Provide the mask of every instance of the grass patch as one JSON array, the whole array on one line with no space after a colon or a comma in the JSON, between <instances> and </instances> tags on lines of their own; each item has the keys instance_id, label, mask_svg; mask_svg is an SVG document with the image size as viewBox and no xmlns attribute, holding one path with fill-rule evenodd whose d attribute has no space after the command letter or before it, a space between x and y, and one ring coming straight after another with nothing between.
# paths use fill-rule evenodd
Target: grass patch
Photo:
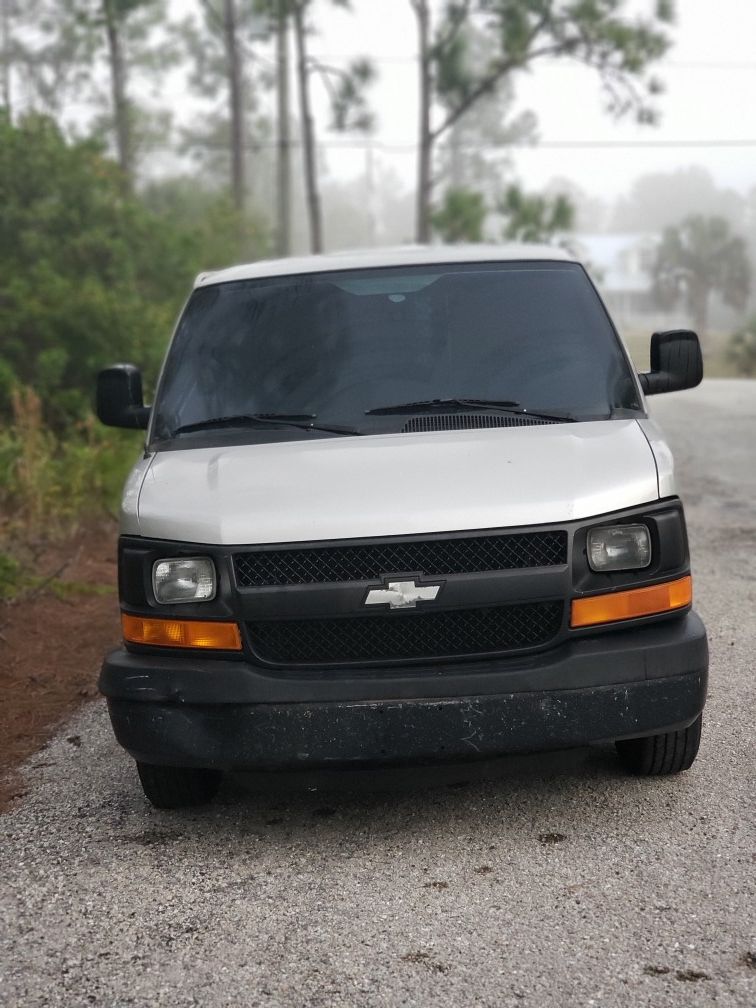
<instances>
[{"instance_id":1,"label":"grass patch","mask_svg":"<svg viewBox=\"0 0 756 1008\"><path fill-rule=\"evenodd\" d=\"M69 602L78 598L107 596L113 594L114 589L112 585L85 582L76 580L65 580L57 576L46 577L27 573L23 562L5 552L0 552L0 602L11 602L39 594L49 593L61 601Z\"/></svg>"},{"instance_id":2,"label":"grass patch","mask_svg":"<svg viewBox=\"0 0 756 1008\"><path fill-rule=\"evenodd\" d=\"M7 553L0 551L0 601L10 601L20 593L26 585L26 580L21 563Z\"/></svg>"},{"instance_id":3,"label":"grass patch","mask_svg":"<svg viewBox=\"0 0 756 1008\"><path fill-rule=\"evenodd\" d=\"M45 586L54 596L62 601L69 601L82 597L100 597L112 595L115 589L112 585L95 584L76 581L67 581L59 579L54 579ZM38 583L44 584L45 579L39 578Z\"/></svg>"}]
</instances>

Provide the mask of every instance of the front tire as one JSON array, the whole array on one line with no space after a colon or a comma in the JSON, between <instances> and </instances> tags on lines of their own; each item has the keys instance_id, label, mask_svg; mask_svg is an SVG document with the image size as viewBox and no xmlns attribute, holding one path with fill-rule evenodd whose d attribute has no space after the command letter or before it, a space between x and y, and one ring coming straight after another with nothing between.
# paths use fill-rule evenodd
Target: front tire
<instances>
[{"instance_id":1,"label":"front tire","mask_svg":"<svg viewBox=\"0 0 756 1008\"><path fill-rule=\"evenodd\" d=\"M642 776L658 776L675 774L689 769L698 754L703 716L699 715L697 719L685 729L636 739L622 740L615 743L619 758L624 768L634 774Z\"/></svg>"},{"instance_id":2,"label":"front tire","mask_svg":"<svg viewBox=\"0 0 756 1008\"><path fill-rule=\"evenodd\" d=\"M218 770L164 766L145 763L137 761L137 769L144 794L153 806L163 809L173 809L201 805L210 802L218 791L222 777L222 772Z\"/></svg>"}]
</instances>

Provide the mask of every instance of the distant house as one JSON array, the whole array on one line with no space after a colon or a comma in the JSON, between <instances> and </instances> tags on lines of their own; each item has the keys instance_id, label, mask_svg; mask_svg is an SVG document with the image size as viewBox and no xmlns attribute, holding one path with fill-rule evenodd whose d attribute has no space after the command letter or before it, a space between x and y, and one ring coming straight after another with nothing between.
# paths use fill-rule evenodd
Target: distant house
<instances>
[{"instance_id":1,"label":"distant house","mask_svg":"<svg viewBox=\"0 0 756 1008\"><path fill-rule=\"evenodd\" d=\"M610 311L620 323L659 315L659 308L654 302L651 291L651 270L661 235L654 233L605 233L592 234L576 233L566 237L569 245L586 264Z\"/></svg>"}]
</instances>

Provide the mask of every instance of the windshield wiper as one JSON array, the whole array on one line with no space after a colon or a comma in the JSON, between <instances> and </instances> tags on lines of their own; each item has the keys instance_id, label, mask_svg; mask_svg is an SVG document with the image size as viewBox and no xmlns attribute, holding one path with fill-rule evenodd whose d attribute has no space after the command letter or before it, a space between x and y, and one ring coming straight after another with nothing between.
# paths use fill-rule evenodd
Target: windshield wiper
<instances>
[{"instance_id":1,"label":"windshield wiper","mask_svg":"<svg viewBox=\"0 0 756 1008\"><path fill-rule=\"evenodd\" d=\"M428 400L422 400L367 410L365 415L388 415L396 413L405 413L424 412L431 409L440 408L448 409L451 405L464 409L489 409L502 412L525 415L541 419L551 420L574 421L574 417L568 414L532 411L525 408L517 401L488 399L454 397Z\"/></svg>"},{"instance_id":2,"label":"windshield wiper","mask_svg":"<svg viewBox=\"0 0 756 1008\"><path fill-rule=\"evenodd\" d=\"M260 413L262 414L243 414L211 418L189 424L183 425L171 432L172 437L188 432L227 427L266 426L290 426L305 430L322 431L345 435L361 435L362 432L352 427L336 425L316 424L310 422L315 418L315 414Z\"/></svg>"},{"instance_id":3,"label":"windshield wiper","mask_svg":"<svg viewBox=\"0 0 756 1008\"><path fill-rule=\"evenodd\" d=\"M506 409L515 408L520 406L519 402L508 400L492 400L455 397L453 398L439 398L428 400L421 400L370 409L365 411L366 415L388 415L394 413L412 412L440 407L457 406L468 408L472 405L484 408L499 408Z\"/></svg>"}]
</instances>

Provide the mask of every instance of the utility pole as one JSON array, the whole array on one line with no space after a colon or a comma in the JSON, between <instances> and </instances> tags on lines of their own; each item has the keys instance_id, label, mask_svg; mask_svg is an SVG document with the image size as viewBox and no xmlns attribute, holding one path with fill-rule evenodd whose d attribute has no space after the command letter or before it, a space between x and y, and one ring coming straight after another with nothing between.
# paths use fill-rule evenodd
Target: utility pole
<instances>
[{"instance_id":1,"label":"utility pole","mask_svg":"<svg viewBox=\"0 0 756 1008\"><path fill-rule=\"evenodd\" d=\"M289 255L291 235L291 197L292 187L289 76L289 25L288 0L277 0L276 25L277 60L277 253L282 257Z\"/></svg>"}]
</instances>

